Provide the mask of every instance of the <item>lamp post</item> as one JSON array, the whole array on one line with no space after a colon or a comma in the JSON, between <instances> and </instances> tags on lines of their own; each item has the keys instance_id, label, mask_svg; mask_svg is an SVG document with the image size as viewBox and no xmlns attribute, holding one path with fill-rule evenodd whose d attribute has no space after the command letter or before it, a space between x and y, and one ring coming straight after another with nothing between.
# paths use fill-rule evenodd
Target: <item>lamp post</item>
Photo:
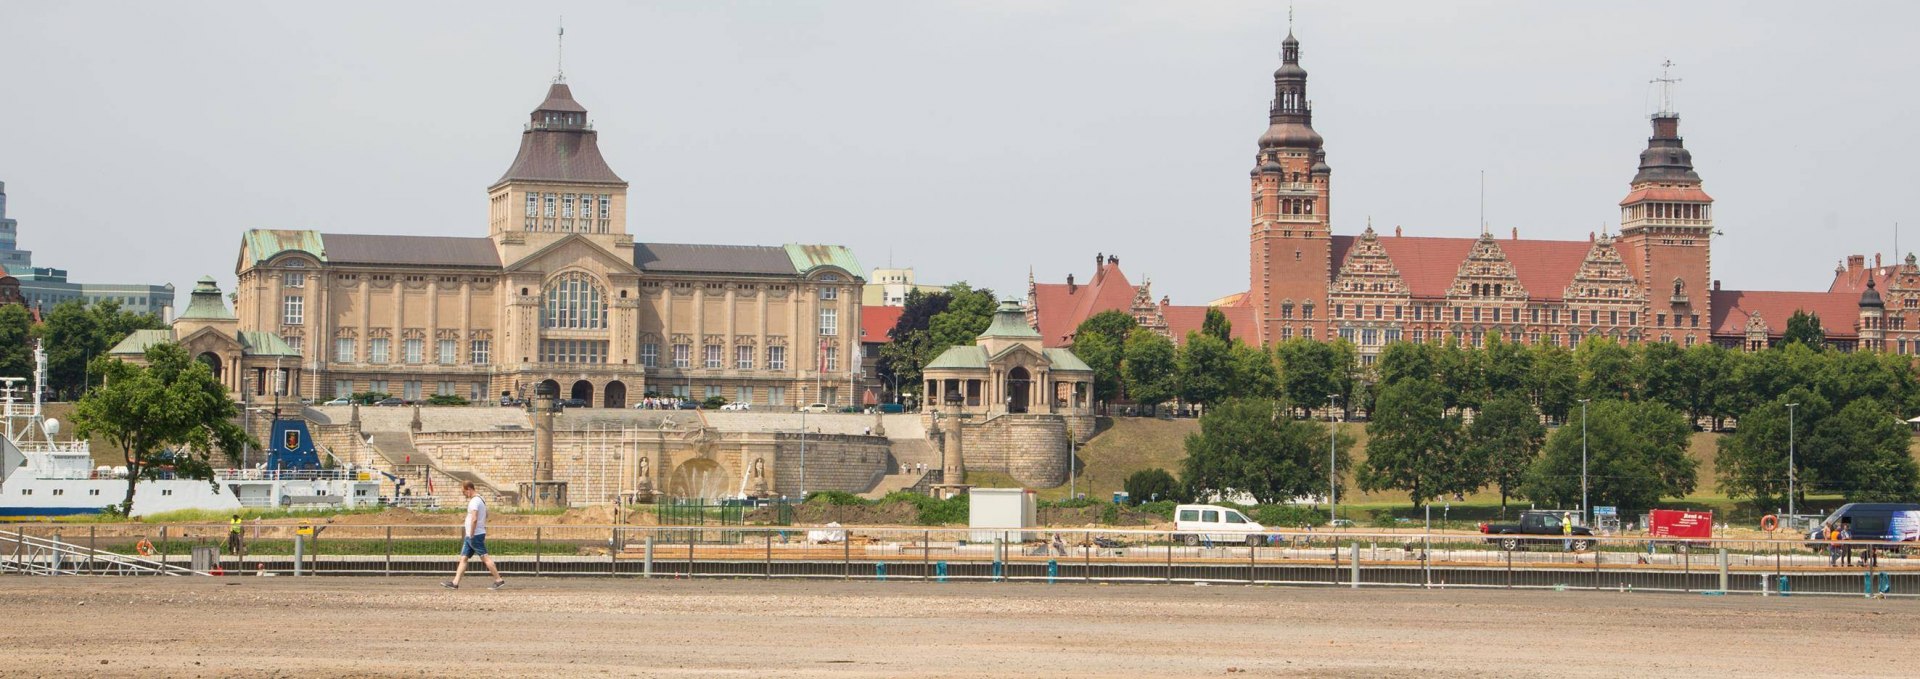
<instances>
[{"instance_id":1,"label":"lamp post","mask_svg":"<svg viewBox=\"0 0 1920 679\"><path fill-rule=\"evenodd\" d=\"M1587 424L1587 409L1591 399L1578 399L1582 407L1582 424L1581 481L1582 494L1581 513L1584 521L1586 518L1589 505L1588 486L1588 447Z\"/></svg>"},{"instance_id":2,"label":"lamp post","mask_svg":"<svg viewBox=\"0 0 1920 679\"><path fill-rule=\"evenodd\" d=\"M1329 527L1332 527L1337 516L1337 429L1338 423L1335 419L1336 406L1334 401L1340 396L1336 394L1329 394L1329 480Z\"/></svg>"},{"instance_id":3,"label":"lamp post","mask_svg":"<svg viewBox=\"0 0 1920 679\"><path fill-rule=\"evenodd\" d=\"M807 459L806 450L807 431L806 426L807 407L803 406L800 411L800 430L800 463L799 494L801 502L806 502L806 463Z\"/></svg>"},{"instance_id":4,"label":"lamp post","mask_svg":"<svg viewBox=\"0 0 1920 679\"><path fill-rule=\"evenodd\" d=\"M1796 470L1795 465L1795 408L1800 404L1796 403L1790 403L1785 405L1789 411L1790 432L1789 447L1789 502L1788 514L1791 518L1795 513Z\"/></svg>"}]
</instances>

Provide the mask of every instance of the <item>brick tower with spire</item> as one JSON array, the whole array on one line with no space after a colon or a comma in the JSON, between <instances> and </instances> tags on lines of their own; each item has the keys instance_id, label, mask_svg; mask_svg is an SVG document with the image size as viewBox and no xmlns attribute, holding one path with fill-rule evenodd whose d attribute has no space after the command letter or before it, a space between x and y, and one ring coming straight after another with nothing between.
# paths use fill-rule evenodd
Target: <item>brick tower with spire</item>
<instances>
[{"instance_id":1,"label":"brick tower with spire","mask_svg":"<svg viewBox=\"0 0 1920 679\"><path fill-rule=\"evenodd\" d=\"M1274 74L1275 95L1270 105L1268 130L1260 137L1251 179L1250 279L1248 303L1255 308L1259 341L1264 344L1298 336L1316 336L1315 326L1323 322L1332 267L1329 192L1331 168L1327 165L1322 136L1312 129L1312 107L1306 91L1307 71L1299 65L1299 43L1290 30L1282 45L1282 64Z\"/></svg>"},{"instance_id":2,"label":"brick tower with spire","mask_svg":"<svg viewBox=\"0 0 1920 679\"><path fill-rule=\"evenodd\" d=\"M1629 194L1621 202L1619 250L1637 275L1649 307L1646 314L1654 327L1647 329L1652 337L1670 336L1677 343L1689 338L1694 342L1706 342L1711 331L1710 290L1710 246L1715 230L1712 212L1713 200L1702 188L1702 180L1693 167L1691 155L1678 132L1679 116L1674 110L1671 88L1677 81L1665 74L1654 82L1662 86L1661 109L1650 116L1653 133L1640 157L1638 171L1631 181Z\"/></svg>"}]
</instances>

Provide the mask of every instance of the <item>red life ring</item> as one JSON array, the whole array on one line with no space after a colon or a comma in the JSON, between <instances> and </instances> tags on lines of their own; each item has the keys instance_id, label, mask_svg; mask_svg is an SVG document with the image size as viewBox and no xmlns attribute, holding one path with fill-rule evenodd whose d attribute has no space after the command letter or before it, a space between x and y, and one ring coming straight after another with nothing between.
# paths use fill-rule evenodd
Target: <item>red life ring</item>
<instances>
[{"instance_id":1,"label":"red life ring","mask_svg":"<svg viewBox=\"0 0 1920 679\"><path fill-rule=\"evenodd\" d=\"M1769 532L1773 532L1778 530L1778 516L1770 514L1762 517L1760 524L1761 530Z\"/></svg>"}]
</instances>

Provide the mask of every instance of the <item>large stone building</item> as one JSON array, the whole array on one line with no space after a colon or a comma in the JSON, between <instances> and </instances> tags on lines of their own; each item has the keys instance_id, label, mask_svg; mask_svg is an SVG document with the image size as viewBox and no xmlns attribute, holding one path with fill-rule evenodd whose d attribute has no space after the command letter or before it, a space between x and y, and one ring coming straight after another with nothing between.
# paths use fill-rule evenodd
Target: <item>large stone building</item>
<instances>
[{"instance_id":1,"label":"large stone building","mask_svg":"<svg viewBox=\"0 0 1920 679\"><path fill-rule=\"evenodd\" d=\"M517 157L489 188L486 236L454 237L254 229L244 236L239 254L236 312L242 329L274 333L301 354L306 378L302 394L316 400L372 390L414 400L444 393L481 401L499 395L530 397L541 385L602 407L627 407L647 393L751 402L757 408L788 408L813 402L846 403L858 390L859 319L864 270L845 247L824 245L742 246L636 242L627 225L628 186L602 158L592 120L558 78L524 126Z\"/></svg>"},{"instance_id":2,"label":"large stone building","mask_svg":"<svg viewBox=\"0 0 1920 679\"><path fill-rule=\"evenodd\" d=\"M1284 40L1265 132L1258 139L1250 177L1249 288L1211 303L1233 319L1235 333L1252 342L1341 338L1355 344L1363 363L1370 363L1387 343L1452 341L1478 347L1489 334L1525 343L1570 346L1592 336L1626 342L1665 341L1691 346L1706 342L1750 350L1779 342L1789 317L1799 310L1819 314L1828 342L1838 348L1920 354L1920 266L1910 254L1901 264L1867 266L1865 256L1849 256L1826 292L1724 290L1711 275L1711 246L1716 230L1713 205L1679 133L1679 117L1666 102L1651 118L1652 132L1621 202L1618 236L1602 233L1571 241L1521 239L1517 227L1501 238L1483 226L1472 237L1430 237L1378 232L1368 223L1357 236L1336 234L1331 220L1332 172L1323 136L1315 131L1299 41L1290 34ZM1153 304L1148 286L1129 287L1111 256L1087 283L1029 284L1029 316L1051 347L1068 345L1077 323L1100 311L1118 310L1178 339L1205 308Z\"/></svg>"},{"instance_id":3,"label":"large stone building","mask_svg":"<svg viewBox=\"0 0 1920 679\"><path fill-rule=\"evenodd\" d=\"M139 313L151 313L165 320L172 316L176 289L170 284L151 285L141 284L101 284L72 282L64 269L33 266L32 251L20 249L18 239L18 220L7 217L7 196L4 182L0 182L0 273L14 279L21 298L30 308L43 312L62 302L74 300L89 304L111 301L120 304L123 309Z\"/></svg>"}]
</instances>

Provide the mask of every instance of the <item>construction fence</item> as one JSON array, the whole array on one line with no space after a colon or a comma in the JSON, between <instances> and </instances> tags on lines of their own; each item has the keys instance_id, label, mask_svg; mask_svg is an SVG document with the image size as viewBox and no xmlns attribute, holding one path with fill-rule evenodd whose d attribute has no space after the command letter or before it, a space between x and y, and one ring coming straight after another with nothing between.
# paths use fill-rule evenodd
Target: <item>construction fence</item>
<instances>
[{"instance_id":1,"label":"construction fence","mask_svg":"<svg viewBox=\"0 0 1920 679\"><path fill-rule=\"evenodd\" d=\"M1799 539L1744 540L1601 537L1501 539L1470 533L1269 532L1251 536L1207 536L1143 530L905 528L744 526L496 525L485 536L490 553L508 577L583 576L793 579L798 578L926 582L1191 583L1360 587L1596 590L1788 595L1920 596L1920 556L1911 543L1814 543ZM304 526L281 524L245 526L238 554L229 549L228 526L184 524L20 524L0 526L0 572L49 575L100 574L350 575L382 576L450 573L458 557L459 526L335 524Z\"/></svg>"}]
</instances>

